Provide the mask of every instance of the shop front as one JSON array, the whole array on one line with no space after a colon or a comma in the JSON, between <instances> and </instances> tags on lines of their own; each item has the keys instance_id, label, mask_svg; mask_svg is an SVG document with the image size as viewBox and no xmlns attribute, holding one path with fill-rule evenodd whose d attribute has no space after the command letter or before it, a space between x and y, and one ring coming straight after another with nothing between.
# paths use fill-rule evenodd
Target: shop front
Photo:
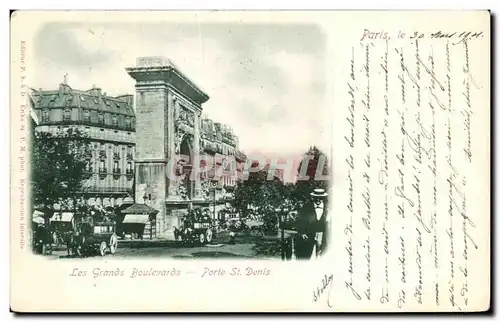
<instances>
[{"instance_id":1,"label":"shop front","mask_svg":"<svg viewBox=\"0 0 500 322\"><path fill-rule=\"evenodd\" d=\"M122 210L117 223L117 230L122 237L134 239L156 239L156 216L159 211L144 204L135 204Z\"/></svg>"}]
</instances>

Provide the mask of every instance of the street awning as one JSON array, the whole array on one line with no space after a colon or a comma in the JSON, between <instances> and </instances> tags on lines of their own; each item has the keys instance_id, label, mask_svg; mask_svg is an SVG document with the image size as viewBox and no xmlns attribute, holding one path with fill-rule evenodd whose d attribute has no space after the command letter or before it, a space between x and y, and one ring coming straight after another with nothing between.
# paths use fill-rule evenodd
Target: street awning
<instances>
[{"instance_id":1,"label":"street awning","mask_svg":"<svg viewBox=\"0 0 500 322\"><path fill-rule=\"evenodd\" d=\"M156 215L159 211L145 204L135 204L122 210L123 215L124 214L148 214Z\"/></svg>"},{"instance_id":2,"label":"street awning","mask_svg":"<svg viewBox=\"0 0 500 322\"><path fill-rule=\"evenodd\" d=\"M52 221L65 222L71 222L73 218L74 214L71 212L56 212L51 219Z\"/></svg>"},{"instance_id":3,"label":"street awning","mask_svg":"<svg viewBox=\"0 0 500 322\"><path fill-rule=\"evenodd\" d=\"M40 216L44 216L44 212L38 210L34 210L33 215L33 217Z\"/></svg>"},{"instance_id":4,"label":"street awning","mask_svg":"<svg viewBox=\"0 0 500 322\"><path fill-rule=\"evenodd\" d=\"M36 223L43 224L45 221L43 217L44 215L44 213L40 211L36 210L33 213L32 217L32 221Z\"/></svg>"},{"instance_id":5,"label":"street awning","mask_svg":"<svg viewBox=\"0 0 500 322\"><path fill-rule=\"evenodd\" d=\"M33 222L34 221L40 220L37 218L41 218L43 222L44 213L43 212L38 210L34 210L33 214L32 215Z\"/></svg>"},{"instance_id":6,"label":"street awning","mask_svg":"<svg viewBox=\"0 0 500 322\"><path fill-rule=\"evenodd\" d=\"M149 217L148 215L147 215L128 214L124 217L123 223L147 224L145 223L148 221Z\"/></svg>"}]
</instances>

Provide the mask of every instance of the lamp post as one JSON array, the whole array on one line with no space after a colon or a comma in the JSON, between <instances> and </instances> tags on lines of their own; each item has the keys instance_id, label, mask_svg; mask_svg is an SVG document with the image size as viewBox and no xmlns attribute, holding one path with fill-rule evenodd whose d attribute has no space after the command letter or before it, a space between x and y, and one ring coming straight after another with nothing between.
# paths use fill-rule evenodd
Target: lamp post
<instances>
[{"instance_id":1,"label":"lamp post","mask_svg":"<svg viewBox=\"0 0 500 322\"><path fill-rule=\"evenodd\" d=\"M215 218L216 208L216 189L218 185L218 181L216 180L211 180L210 182L210 186L209 186L213 193L213 214L212 219L217 219Z\"/></svg>"}]
</instances>

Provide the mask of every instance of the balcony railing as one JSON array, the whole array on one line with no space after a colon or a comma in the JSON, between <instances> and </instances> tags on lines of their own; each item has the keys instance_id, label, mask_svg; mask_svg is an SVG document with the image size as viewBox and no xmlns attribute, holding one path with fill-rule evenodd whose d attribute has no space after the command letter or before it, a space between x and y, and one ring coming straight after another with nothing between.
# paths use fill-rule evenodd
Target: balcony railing
<instances>
[{"instance_id":1,"label":"balcony railing","mask_svg":"<svg viewBox=\"0 0 500 322\"><path fill-rule=\"evenodd\" d=\"M118 179L121 175L121 169L117 168L113 169L113 175L114 179Z\"/></svg>"},{"instance_id":2,"label":"balcony railing","mask_svg":"<svg viewBox=\"0 0 500 322\"><path fill-rule=\"evenodd\" d=\"M103 179L107 176L108 172L107 174L107 169L105 168L99 168L99 176L102 180Z\"/></svg>"},{"instance_id":3,"label":"balcony railing","mask_svg":"<svg viewBox=\"0 0 500 322\"><path fill-rule=\"evenodd\" d=\"M93 173L93 169L90 167L91 168L86 168L83 173L83 178L86 179L90 179L92 177Z\"/></svg>"}]
</instances>

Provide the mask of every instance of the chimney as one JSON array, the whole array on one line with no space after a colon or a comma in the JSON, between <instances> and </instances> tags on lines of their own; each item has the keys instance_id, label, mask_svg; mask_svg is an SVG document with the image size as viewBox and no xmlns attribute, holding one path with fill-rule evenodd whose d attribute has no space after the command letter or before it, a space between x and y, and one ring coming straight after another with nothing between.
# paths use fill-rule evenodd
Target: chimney
<instances>
[{"instance_id":1,"label":"chimney","mask_svg":"<svg viewBox=\"0 0 500 322\"><path fill-rule=\"evenodd\" d=\"M95 97L101 98L102 93L101 88L99 88L94 84L92 87L91 91L90 89L91 94Z\"/></svg>"},{"instance_id":2,"label":"chimney","mask_svg":"<svg viewBox=\"0 0 500 322\"><path fill-rule=\"evenodd\" d=\"M63 83L64 85L68 85L68 74L66 73L64 74Z\"/></svg>"}]
</instances>

